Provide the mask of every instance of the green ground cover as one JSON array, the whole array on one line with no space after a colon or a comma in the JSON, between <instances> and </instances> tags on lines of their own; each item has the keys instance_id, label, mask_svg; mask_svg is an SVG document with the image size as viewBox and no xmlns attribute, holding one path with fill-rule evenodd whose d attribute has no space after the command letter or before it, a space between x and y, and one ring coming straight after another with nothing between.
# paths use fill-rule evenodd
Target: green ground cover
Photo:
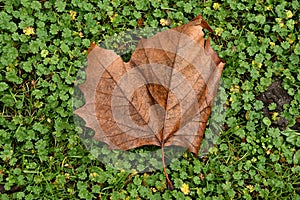
<instances>
[{"instance_id":1,"label":"green ground cover","mask_svg":"<svg viewBox=\"0 0 300 200\"><path fill-rule=\"evenodd\" d=\"M300 69L299 65L300 47L300 2L296 0L290 2L278 0L207 1L141 0L130 1L110 0L78 0L58 1L14 0L6 1L0 0L0 165L0 199L178 199L300 199ZM222 133L215 146L206 157L200 159L186 153L167 168L175 187L173 191L167 190L163 171L140 174L114 170L103 165L86 150L77 133L73 120L73 88L78 70L82 67L87 55L87 49L94 40L98 43L115 34L137 27L158 27L171 28L187 22L198 14L202 15L215 31L211 36L213 40L212 46L226 62L222 78L223 87L226 94L225 115Z\"/></svg>"}]
</instances>

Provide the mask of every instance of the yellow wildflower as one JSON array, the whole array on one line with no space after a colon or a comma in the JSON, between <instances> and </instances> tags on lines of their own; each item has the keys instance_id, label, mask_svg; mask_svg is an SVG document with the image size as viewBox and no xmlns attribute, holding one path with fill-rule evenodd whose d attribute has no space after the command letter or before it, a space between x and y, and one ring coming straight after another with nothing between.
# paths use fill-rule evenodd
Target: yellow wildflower
<instances>
[{"instance_id":1,"label":"yellow wildflower","mask_svg":"<svg viewBox=\"0 0 300 200\"><path fill-rule=\"evenodd\" d=\"M272 5L268 5L270 6L265 6L265 10L269 11L272 10Z\"/></svg>"},{"instance_id":2,"label":"yellow wildflower","mask_svg":"<svg viewBox=\"0 0 300 200\"><path fill-rule=\"evenodd\" d=\"M98 174L96 172L91 173L91 175L94 179Z\"/></svg>"},{"instance_id":3,"label":"yellow wildflower","mask_svg":"<svg viewBox=\"0 0 300 200\"><path fill-rule=\"evenodd\" d=\"M284 26L284 22L283 21L281 18L275 18L275 21L278 22L279 26L282 28Z\"/></svg>"},{"instance_id":4,"label":"yellow wildflower","mask_svg":"<svg viewBox=\"0 0 300 200\"><path fill-rule=\"evenodd\" d=\"M24 34L27 35L31 35L35 34L34 29L33 27L26 27L23 31Z\"/></svg>"},{"instance_id":5,"label":"yellow wildflower","mask_svg":"<svg viewBox=\"0 0 300 200\"><path fill-rule=\"evenodd\" d=\"M257 67L260 69L262 67L262 63L260 61L258 64L257 62Z\"/></svg>"},{"instance_id":6,"label":"yellow wildflower","mask_svg":"<svg viewBox=\"0 0 300 200\"><path fill-rule=\"evenodd\" d=\"M115 13L110 17L110 21L113 22L114 22L115 17L119 16L117 15L119 14Z\"/></svg>"},{"instance_id":7,"label":"yellow wildflower","mask_svg":"<svg viewBox=\"0 0 300 200\"><path fill-rule=\"evenodd\" d=\"M269 42L269 43L271 47L275 47L276 44L273 42Z\"/></svg>"},{"instance_id":8,"label":"yellow wildflower","mask_svg":"<svg viewBox=\"0 0 300 200\"><path fill-rule=\"evenodd\" d=\"M70 178L70 174L69 173L65 173L65 176L68 181Z\"/></svg>"},{"instance_id":9,"label":"yellow wildflower","mask_svg":"<svg viewBox=\"0 0 300 200\"><path fill-rule=\"evenodd\" d=\"M279 113L277 112L275 112L273 113L271 118L273 119L271 120L275 120L274 121L278 119Z\"/></svg>"},{"instance_id":10,"label":"yellow wildflower","mask_svg":"<svg viewBox=\"0 0 300 200\"><path fill-rule=\"evenodd\" d=\"M160 24L163 26L169 26L170 24L170 20L168 19L160 19Z\"/></svg>"},{"instance_id":11,"label":"yellow wildflower","mask_svg":"<svg viewBox=\"0 0 300 200\"><path fill-rule=\"evenodd\" d=\"M73 21L74 20L76 19L77 12L76 11L72 11L71 9L70 14L71 17Z\"/></svg>"},{"instance_id":12,"label":"yellow wildflower","mask_svg":"<svg viewBox=\"0 0 300 200\"><path fill-rule=\"evenodd\" d=\"M230 91L233 93L239 93L240 91L240 86L236 85L233 84L230 88Z\"/></svg>"},{"instance_id":13,"label":"yellow wildflower","mask_svg":"<svg viewBox=\"0 0 300 200\"><path fill-rule=\"evenodd\" d=\"M213 9L216 10L218 10L220 8L220 4L218 3L214 3L213 5Z\"/></svg>"},{"instance_id":14,"label":"yellow wildflower","mask_svg":"<svg viewBox=\"0 0 300 200\"><path fill-rule=\"evenodd\" d=\"M183 183L181 188L180 188L182 192L186 195L190 192L190 189L188 184L184 183Z\"/></svg>"},{"instance_id":15,"label":"yellow wildflower","mask_svg":"<svg viewBox=\"0 0 300 200\"><path fill-rule=\"evenodd\" d=\"M287 11L286 12L286 18L292 18L293 17L293 13L289 10Z\"/></svg>"},{"instance_id":16,"label":"yellow wildflower","mask_svg":"<svg viewBox=\"0 0 300 200\"><path fill-rule=\"evenodd\" d=\"M215 31L216 35L221 36L224 30L221 28L216 28Z\"/></svg>"},{"instance_id":17,"label":"yellow wildflower","mask_svg":"<svg viewBox=\"0 0 300 200\"><path fill-rule=\"evenodd\" d=\"M254 190L254 189L253 185L248 185L246 186L249 190L251 194Z\"/></svg>"},{"instance_id":18,"label":"yellow wildflower","mask_svg":"<svg viewBox=\"0 0 300 200\"><path fill-rule=\"evenodd\" d=\"M288 43L293 44L295 39L295 36L293 34L289 34L287 38L286 37L287 42L290 42Z\"/></svg>"}]
</instances>

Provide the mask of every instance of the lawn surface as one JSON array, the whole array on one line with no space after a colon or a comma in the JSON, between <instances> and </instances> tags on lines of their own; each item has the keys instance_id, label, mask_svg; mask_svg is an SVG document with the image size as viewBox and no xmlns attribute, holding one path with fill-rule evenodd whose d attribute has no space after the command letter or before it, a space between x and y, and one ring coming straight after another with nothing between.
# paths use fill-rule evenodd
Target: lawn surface
<instances>
[{"instance_id":1,"label":"lawn surface","mask_svg":"<svg viewBox=\"0 0 300 200\"><path fill-rule=\"evenodd\" d=\"M127 199L300 199L300 69L299 65L300 47L300 2L296 0L290 2L277 0L237 1L228 0L215 2L207 1L137 0L133 1L115 0L77 0L61 1L1 0L0 5L0 172L0 199ZM215 146L209 150L209 154L198 159L189 153L184 153L182 157L168 165L168 172L175 187L172 191L167 190L165 178L162 170L140 174L109 168L93 157L81 141L73 119L73 102L74 84L78 72L84 65L88 48L92 42L100 43L110 37L128 29L149 27L158 28L172 28L187 22L199 14L208 22L214 31L211 35L213 48L226 62L222 77L222 85L221 89L224 93L224 119L220 118L222 130Z\"/></svg>"}]
</instances>

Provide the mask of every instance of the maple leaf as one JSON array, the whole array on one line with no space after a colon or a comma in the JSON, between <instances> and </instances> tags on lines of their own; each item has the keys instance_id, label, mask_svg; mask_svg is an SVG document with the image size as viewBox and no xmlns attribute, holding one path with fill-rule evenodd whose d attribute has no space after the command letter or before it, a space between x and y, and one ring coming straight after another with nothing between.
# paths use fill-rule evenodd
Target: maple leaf
<instances>
[{"instance_id":1,"label":"maple leaf","mask_svg":"<svg viewBox=\"0 0 300 200\"><path fill-rule=\"evenodd\" d=\"M212 31L207 22L200 15L184 25L161 32L148 39L141 39L131 57L130 61L126 63L115 52L101 48L94 44L89 48L88 65L86 69L86 81L78 87L84 93L85 105L74 112L84 119L87 127L92 128L95 132L94 139L104 142L112 149L127 150L146 145L153 145L161 147L162 153L162 161L169 188L172 188L172 184L167 175L164 158L164 148L171 145L184 147L196 155L198 154L208 118L210 114L214 97L215 97L221 75L225 62L212 50L209 39L204 38L203 28Z\"/></svg>"}]
</instances>

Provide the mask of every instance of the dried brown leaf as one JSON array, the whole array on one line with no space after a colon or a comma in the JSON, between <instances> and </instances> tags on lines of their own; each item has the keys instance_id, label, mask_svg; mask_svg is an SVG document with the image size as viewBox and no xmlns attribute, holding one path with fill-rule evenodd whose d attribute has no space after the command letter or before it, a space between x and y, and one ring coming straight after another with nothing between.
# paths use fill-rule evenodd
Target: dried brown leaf
<instances>
[{"instance_id":1,"label":"dried brown leaf","mask_svg":"<svg viewBox=\"0 0 300 200\"><path fill-rule=\"evenodd\" d=\"M148 39L141 39L129 62L125 63L122 58L112 51L93 45L88 54L88 66L86 70L86 82L79 87L84 94L86 104L74 112L85 120L86 126L92 128L95 132L94 138L108 144L111 149L117 149L126 150L146 145L153 145L160 146L163 152L164 147L174 145L184 147L197 156L199 150L218 85L225 62L212 50L209 39L204 38L203 28L212 31L207 22L198 16L187 24L159 33Z\"/></svg>"}]
</instances>

